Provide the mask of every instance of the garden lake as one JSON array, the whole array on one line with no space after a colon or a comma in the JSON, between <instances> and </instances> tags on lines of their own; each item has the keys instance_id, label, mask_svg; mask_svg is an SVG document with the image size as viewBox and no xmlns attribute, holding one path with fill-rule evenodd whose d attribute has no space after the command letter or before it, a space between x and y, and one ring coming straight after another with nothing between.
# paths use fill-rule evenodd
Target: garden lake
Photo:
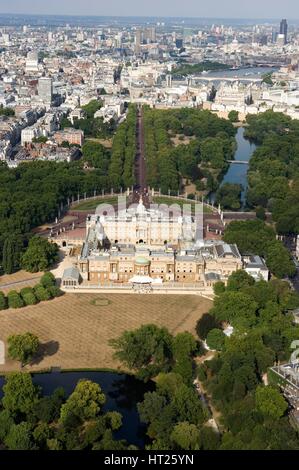
<instances>
[{"instance_id":1,"label":"garden lake","mask_svg":"<svg viewBox=\"0 0 299 470\"><path fill-rule=\"evenodd\" d=\"M124 374L120 374L109 372L83 371L81 372L57 372L32 374L33 383L41 387L44 396L51 395L57 387L63 387L67 397L73 392L77 383L80 379L87 379L99 384L106 397L106 402L103 408L103 412L112 411L116 411L122 414L123 420L123 424L119 431L114 433L115 439L125 439L129 444L133 444L143 449L146 441L146 426L140 422L137 408L137 404L143 400L144 393L154 389L153 383L146 384L132 376ZM5 378L0 376L0 397L3 397L2 388L5 382Z\"/></svg>"}]
</instances>

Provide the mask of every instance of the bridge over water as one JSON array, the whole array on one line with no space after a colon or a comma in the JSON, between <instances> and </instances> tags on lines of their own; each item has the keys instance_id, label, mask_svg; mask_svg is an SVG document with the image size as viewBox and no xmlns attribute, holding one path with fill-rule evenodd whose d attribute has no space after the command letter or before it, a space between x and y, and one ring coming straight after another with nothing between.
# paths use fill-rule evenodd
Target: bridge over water
<instances>
[{"instance_id":1,"label":"bridge over water","mask_svg":"<svg viewBox=\"0 0 299 470\"><path fill-rule=\"evenodd\" d=\"M192 83L194 81L206 81L204 82L223 81L232 82L239 81L253 83L261 83L263 80L263 78L249 77L236 76L232 77L226 77L220 76L216 77L210 76L192 76L191 79Z\"/></svg>"},{"instance_id":2,"label":"bridge over water","mask_svg":"<svg viewBox=\"0 0 299 470\"><path fill-rule=\"evenodd\" d=\"M233 164L241 164L248 165L249 163L248 161L238 160L227 160L228 163Z\"/></svg>"}]
</instances>

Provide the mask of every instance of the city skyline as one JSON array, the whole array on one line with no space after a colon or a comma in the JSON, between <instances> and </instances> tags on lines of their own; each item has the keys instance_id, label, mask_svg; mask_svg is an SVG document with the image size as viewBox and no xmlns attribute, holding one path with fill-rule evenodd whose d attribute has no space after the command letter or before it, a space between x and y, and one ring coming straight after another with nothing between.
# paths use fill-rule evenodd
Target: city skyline
<instances>
[{"instance_id":1,"label":"city skyline","mask_svg":"<svg viewBox=\"0 0 299 470\"><path fill-rule=\"evenodd\" d=\"M57 15L78 16L121 16L126 17L131 16L140 17L144 16L165 17L184 17L230 19L276 19L288 17L295 19L299 19L299 3L295 0L286 0L283 4L273 5L272 0L265 0L262 4L257 0L252 0L248 5L241 4L236 0L226 0L225 5L219 0L211 0L208 5L204 4L195 0L188 0L183 4L178 0L166 0L163 4L158 0L153 0L148 4L142 5L136 0L128 0L125 3L119 0L115 0L108 5L102 1L92 0L86 0L83 6L81 1L77 0L70 2L66 0L52 0L51 4L35 0L2 0L0 7L0 13L5 14ZM216 17L212 12L217 11Z\"/></svg>"}]
</instances>

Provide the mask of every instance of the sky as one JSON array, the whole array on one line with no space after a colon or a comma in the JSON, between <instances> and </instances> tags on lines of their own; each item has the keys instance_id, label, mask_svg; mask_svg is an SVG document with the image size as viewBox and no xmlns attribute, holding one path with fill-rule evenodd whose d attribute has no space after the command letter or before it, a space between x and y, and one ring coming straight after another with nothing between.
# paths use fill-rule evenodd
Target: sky
<instances>
[{"instance_id":1,"label":"sky","mask_svg":"<svg viewBox=\"0 0 299 470\"><path fill-rule=\"evenodd\" d=\"M256 18L260 19L265 18L280 18L299 19L299 0L0 0L0 13L55 14L67 15L128 16L169 16L231 18Z\"/></svg>"}]
</instances>

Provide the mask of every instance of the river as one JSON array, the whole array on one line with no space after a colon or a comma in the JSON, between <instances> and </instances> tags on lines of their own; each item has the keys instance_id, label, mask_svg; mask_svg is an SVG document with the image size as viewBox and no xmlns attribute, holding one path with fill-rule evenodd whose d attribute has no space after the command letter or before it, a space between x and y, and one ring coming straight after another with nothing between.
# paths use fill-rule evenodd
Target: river
<instances>
[{"instance_id":1,"label":"river","mask_svg":"<svg viewBox=\"0 0 299 470\"><path fill-rule=\"evenodd\" d=\"M41 386L44 395L51 395L56 388L63 387L67 396L72 393L77 383L81 379L88 379L99 384L106 397L106 402L102 411L117 411L121 413L123 417L123 424L120 430L115 433L115 439L124 439L130 444L134 444L143 449L146 441L146 427L140 422L137 407L137 403L143 400L144 393L154 389L153 383L146 384L129 375L106 372L96 372L88 371L86 372L62 372L34 374L32 376L34 384ZM2 397L2 387L4 383L4 378L0 376L0 397Z\"/></svg>"},{"instance_id":2,"label":"river","mask_svg":"<svg viewBox=\"0 0 299 470\"><path fill-rule=\"evenodd\" d=\"M241 200L244 207L246 197L246 193L248 185L247 175L248 169L248 165L235 163L231 163L229 168L223 179L222 184L226 183L241 184L243 188ZM239 128L236 137L237 144L238 146L235 155L235 161L240 161L249 162L251 157L256 149L256 145L252 143L248 140L244 138L245 128Z\"/></svg>"},{"instance_id":3,"label":"river","mask_svg":"<svg viewBox=\"0 0 299 470\"><path fill-rule=\"evenodd\" d=\"M241 80L243 78L249 79L253 78L254 79L261 78L265 74L277 71L279 69L276 67L245 67L240 69L232 70L214 71L210 71L207 75L207 77L211 76L212 77L218 77L222 81L223 77L234 78Z\"/></svg>"},{"instance_id":4,"label":"river","mask_svg":"<svg viewBox=\"0 0 299 470\"><path fill-rule=\"evenodd\" d=\"M222 186L224 183L241 184L243 188L241 196L242 207L246 206L245 205L246 197L246 193L248 185L247 173L248 171L248 165L246 164L231 163L228 170L224 176L220 186ZM244 138L244 134L245 130L243 127L239 127L236 136L237 145L237 149L234 156L234 160L239 161L249 162L257 146L248 140ZM216 193L211 193L209 197L211 202L215 201Z\"/></svg>"}]
</instances>

